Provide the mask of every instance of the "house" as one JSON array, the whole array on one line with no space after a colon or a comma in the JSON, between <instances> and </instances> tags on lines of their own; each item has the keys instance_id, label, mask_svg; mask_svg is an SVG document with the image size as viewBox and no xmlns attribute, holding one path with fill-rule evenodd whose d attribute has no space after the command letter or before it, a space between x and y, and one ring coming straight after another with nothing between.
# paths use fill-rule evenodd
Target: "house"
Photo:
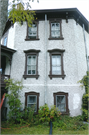
<instances>
[{"instance_id":1,"label":"house","mask_svg":"<svg viewBox=\"0 0 89 135\"><path fill-rule=\"evenodd\" d=\"M39 107L47 103L49 107L52 105L56 105L63 114L70 114L70 116L74 116L81 115L82 96L85 92L85 90L81 88L79 83L76 83L86 74L87 68L85 48L83 26L84 24L85 30L86 41L88 53L89 55L89 27L88 29L89 24L88 20L85 18L77 8L68 8L66 9L61 9L39 10L36 11L36 18L33 23L32 27L28 27L27 22L25 22L20 26L17 22L13 25L9 19L6 24L6 25L1 42L1 59L2 73L1 90L2 94L5 93L5 83L3 82L4 78L12 78L16 80L22 80L24 87L20 95L21 96L22 108L24 109L25 106L30 107L35 103L35 112L38 112ZM6 107L6 104L3 106ZM8 113L8 108L7 111Z\"/></svg>"}]
</instances>

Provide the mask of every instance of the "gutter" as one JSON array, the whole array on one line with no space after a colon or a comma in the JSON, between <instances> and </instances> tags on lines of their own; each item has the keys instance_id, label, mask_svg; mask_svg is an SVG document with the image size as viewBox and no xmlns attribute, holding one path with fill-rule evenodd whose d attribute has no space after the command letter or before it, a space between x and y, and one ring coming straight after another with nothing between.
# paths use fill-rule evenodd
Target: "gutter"
<instances>
[{"instance_id":1,"label":"gutter","mask_svg":"<svg viewBox=\"0 0 89 135\"><path fill-rule=\"evenodd\" d=\"M89 71L89 62L87 49L86 39L85 32L85 27L83 23L83 33L85 46L86 59L87 67L87 71Z\"/></svg>"},{"instance_id":2,"label":"gutter","mask_svg":"<svg viewBox=\"0 0 89 135\"><path fill-rule=\"evenodd\" d=\"M44 94L44 98L45 102L44 100L45 104L47 104L47 14L45 14L45 73L44 71L45 75L45 79L44 83L45 89Z\"/></svg>"}]
</instances>

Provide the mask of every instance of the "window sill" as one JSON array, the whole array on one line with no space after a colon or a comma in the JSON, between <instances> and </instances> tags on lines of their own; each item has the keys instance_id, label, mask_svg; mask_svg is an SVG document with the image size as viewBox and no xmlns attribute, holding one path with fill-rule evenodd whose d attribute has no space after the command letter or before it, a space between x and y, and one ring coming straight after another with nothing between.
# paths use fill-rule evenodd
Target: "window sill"
<instances>
[{"instance_id":1,"label":"window sill","mask_svg":"<svg viewBox=\"0 0 89 135\"><path fill-rule=\"evenodd\" d=\"M60 78L64 79L66 75L47 75L51 78L49 79L56 78Z\"/></svg>"},{"instance_id":2,"label":"window sill","mask_svg":"<svg viewBox=\"0 0 89 135\"><path fill-rule=\"evenodd\" d=\"M60 115L69 115L69 112L61 112L62 114Z\"/></svg>"},{"instance_id":3,"label":"window sill","mask_svg":"<svg viewBox=\"0 0 89 135\"><path fill-rule=\"evenodd\" d=\"M38 79L39 75L23 75L23 77L24 79L29 78L34 78Z\"/></svg>"},{"instance_id":4,"label":"window sill","mask_svg":"<svg viewBox=\"0 0 89 135\"><path fill-rule=\"evenodd\" d=\"M57 38L53 38L51 37L47 39L52 40L63 40L64 38L63 37Z\"/></svg>"},{"instance_id":5,"label":"window sill","mask_svg":"<svg viewBox=\"0 0 89 135\"><path fill-rule=\"evenodd\" d=\"M34 39L25 39L25 41L30 41L41 40L38 38Z\"/></svg>"}]
</instances>

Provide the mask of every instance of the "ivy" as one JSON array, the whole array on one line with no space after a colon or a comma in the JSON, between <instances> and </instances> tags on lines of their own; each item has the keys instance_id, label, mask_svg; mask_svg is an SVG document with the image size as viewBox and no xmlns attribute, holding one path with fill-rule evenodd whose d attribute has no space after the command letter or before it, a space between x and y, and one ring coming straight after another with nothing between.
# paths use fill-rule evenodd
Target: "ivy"
<instances>
[{"instance_id":1,"label":"ivy","mask_svg":"<svg viewBox=\"0 0 89 135\"><path fill-rule=\"evenodd\" d=\"M87 74L78 82L82 83L82 86L85 86L85 93L82 98L82 113L83 119L84 121L88 121L88 109L89 95L89 71L87 71Z\"/></svg>"}]
</instances>

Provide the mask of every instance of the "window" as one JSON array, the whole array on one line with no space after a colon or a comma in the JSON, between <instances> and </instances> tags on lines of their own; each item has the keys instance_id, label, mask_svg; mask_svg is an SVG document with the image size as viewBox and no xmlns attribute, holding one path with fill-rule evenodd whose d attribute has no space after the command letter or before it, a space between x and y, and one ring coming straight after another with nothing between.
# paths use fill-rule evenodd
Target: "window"
<instances>
[{"instance_id":1,"label":"window","mask_svg":"<svg viewBox=\"0 0 89 135\"><path fill-rule=\"evenodd\" d=\"M3 36L2 41L2 45L7 46L8 34L8 30Z\"/></svg>"},{"instance_id":2,"label":"window","mask_svg":"<svg viewBox=\"0 0 89 135\"><path fill-rule=\"evenodd\" d=\"M34 78L38 79L39 75L38 74L38 57L40 50L31 50L33 49L24 51L25 53L25 67L24 76L23 74L24 79L29 78Z\"/></svg>"},{"instance_id":3,"label":"window","mask_svg":"<svg viewBox=\"0 0 89 135\"><path fill-rule=\"evenodd\" d=\"M56 20L56 19L52 21L51 20L49 21L50 25L50 35L49 40L50 40L54 39L52 40L56 39L54 40L59 39L64 39L62 35L62 29L61 22L63 21L59 20Z\"/></svg>"},{"instance_id":4,"label":"window","mask_svg":"<svg viewBox=\"0 0 89 135\"><path fill-rule=\"evenodd\" d=\"M32 27L29 27L27 24L27 35L25 40L29 40L27 41L32 40L39 40L38 35L38 22L34 21L36 22L33 22Z\"/></svg>"},{"instance_id":5,"label":"window","mask_svg":"<svg viewBox=\"0 0 89 135\"><path fill-rule=\"evenodd\" d=\"M37 113L39 108L39 93L33 92L27 92L29 93L25 93L25 106L30 107L34 107L34 113Z\"/></svg>"},{"instance_id":6,"label":"window","mask_svg":"<svg viewBox=\"0 0 89 135\"><path fill-rule=\"evenodd\" d=\"M68 114L69 113L68 104L68 93L60 92L56 93L54 93L54 105L56 105L56 106L59 110L60 112L64 114Z\"/></svg>"},{"instance_id":7,"label":"window","mask_svg":"<svg viewBox=\"0 0 89 135\"><path fill-rule=\"evenodd\" d=\"M5 37L4 40L4 46L8 45L7 44L7 37Z\"/></svg>"},{"instance_id":8,"label":"window","mask_svg":"<svg viewBox=\"0 0 89 135\"><path fill-rule=\"evenodd\" d=\"M59 77L64 79L65 75L64 76L63 63L63 52L66 50L54 49L52 50L48 50L48 51L50 54L50 75L49 76L51 80L53 77Z\"/></svg>"},{"instance_id":9,"label":"window","mask_svg":"<svg viewBox=\"0 0 89 135\"><path fill-rule=\"evenodd\" d=\"M28 75L32 75L36 74L36 60L37 56L35 55L28 55L27 58L27 73Z\"/></svg>"}]
</instances>

